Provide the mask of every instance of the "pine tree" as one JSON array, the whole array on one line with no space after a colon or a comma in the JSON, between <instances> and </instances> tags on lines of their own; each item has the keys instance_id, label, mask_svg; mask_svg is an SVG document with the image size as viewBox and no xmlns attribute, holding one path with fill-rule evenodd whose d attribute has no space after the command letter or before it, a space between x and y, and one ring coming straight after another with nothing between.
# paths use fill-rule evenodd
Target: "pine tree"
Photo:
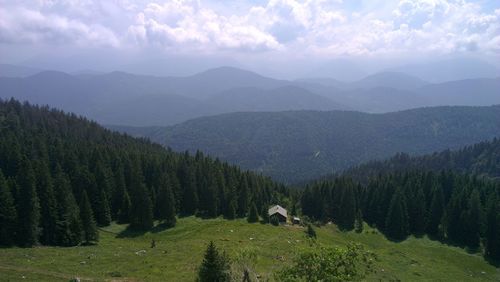
<instances>
[{"instance_id":1,"label":"pine tree","mask_svg":"<svg viewBox=\"0 0 500 282\"><path fill-rule=\"evenodd\" d=\"M463 237L467 246L471 248L475 249L479 247L480 239L480 231L482 219L481 210L482 210L479 192L475 189L470 196L468 204L468 209L465 214L464 219L464 229L465 233Z\"/></svg>"},{"instance_id":2,"label":"pine tree","mask_svg":"<svg viewBox=\"0 0 500 282\"><path fill-rule=\"evenodd\" d=\"M363 231L363 218L362 213L360 209L359 208L356 214L355 223L354 229L355 228L356 233L362 233Z\"/></svg>"},{"instance_id":3,"label":"pine tree","mask_svg":"<svg viewBox=\"0 0 500 282\"><path fill-rule=\"evenodd\" d=\"M355 218L356 214L356 201L353 186L348 186L343 189L343 193L342 198L340 205L340 213L338 219L338 226L343 230L352 230L354 227Z\"/></svg>"},{"instance_id":4,"label":"pine tree","mask_svg":"<svg viewBox=\"0 0 500 282\"><path fill-rule=\"evenodd\" d=\"M262 222L265 223L269 223L270 221L269 216L269 212L267 206L268 205L263 205L260 215L262 219Z\"/></svg>"},{"instance_id":5,"label":"pine tree","mask_svg":"<svg viewBox=\"0 0 500 282\"><path fill-rule=\"evenodd\" d=\"M385 231L388 237L392 239L399 240L405 239L407 236L409 231L408 222L408 217L406 205L404 196L400 190L397 191L391 200L385 226Z\"/></svg>"},{"instance_id":6,"label":"pine tree","mask_svg":"<svg viewBox=\"0 0 500 282\"><path fill-rule=\"evenodd\" d=\"M194 215L198 207L198 196L197 191L196 180L193 174L193 172L187 164L184 164L181 166L179 179L181 183L182 189L182 199L181 203L182 213L186 215Z\"/></svg>"},{"instance_id":7,"label":"pine tree","mask_svg":"<svg viewBox=\"0 0 500 282\"><path fill-rule=\"evenodd\" d=\"M486 219L486 225L487 227L485 237L485 256L492 259L496 260L500 260L500 204L496 195L492 193L493 194L488 201Z\"/></svg>"},{"instance_id":8,"label":"pine tree","mask_svg":"<svg viewBox=\"0 0 500 282\"><path fill-rule=\"evenodd\" d=\"M153 210L151 201L145 184L141 183L136 188L136 190L131 198L130 223L130 228L138 230L150 230L153 226Z\"/></svg>"},{"instance_id":9,"label":"pine tree","mask_svg":"<svg viewBox=\"0 0 500 282\"><path fill-rule=\"evenodd\" d=\"M39 162L36 167L36 179L37 195L39 196L40 208L40 216L41 236L40 240L42 244L48 245L52 245L56 244L56 238L57 208L52 179L48 166L45 162Z\"/></svg>"},{"instance_id":10,"label":"pine tree","mask_svg":"<svg viewBox=\"0 0 500 282\"><path fill-rule=\"evenodd\" d=\"M98 241L98 232L96 224L93 213L86 191L83 191L81 200L80 205L80 215L82 224L83 232L83 238L86 244Z\"/></svg>"},{"instance_id":11,"label":"pine tree","mask_svg":"<svg viewBox=\"0 0 500 282\"><path fill-rule=\"evenodd\" d=\"M251 206L247 220L250 223L258 222L259 221L259 217L256 205L254 204L256 203L252 203Z\"/></svg>"},{"instance_id":12,"label":"pine tree","mask_svg":"<svg viewBox=\"0 0 500 282\"><path fill-rule=\"evenodd\" d=\"M237 214L235 201L230 201L228 208L228 211L226 215L226 218L231 220L236 218Z\"/></svg>"},{"instance_id":13,"label":"pine tree","mask_svg":"<svg viewBox=\"0 0 500 282\"><path fill-rule=\"evenodd\" d=\"M122 223L121 224L130 222L130 215L131 201L128 193L125 189L122 199L122 202L120 207L118 211L118 223Z\"/></svg>"},{"instance_id":14,"label":"pine tree","mask_svg":"<svg viewBox=\"0 0 500 282\"><path fill-rule=\"evenodd\" d=\"M59 165L57 165L55 174L54 185L54 191L56 195L56 199L58 203L57 208L57 223L55 235L57 245L70 246L78 245L82 239L82 225L80 217L80 211L70 187L69 181Z\"/></svg>"},{"instance_id":15,"label":"pine tree","mask_svg":"<svg viewBox=\"0 0 500 282\"><path fill-rule=\"evenodd\" d=\"M3 174L0 169L0 246L10 246L14 244L15 240L15 235L17 223L17 212L15 208L14 201L10 190L6 182Z\"/></svg>"},{"instance_id":16,"label":"pine tree","mask_svg":"<svg viewBox=\"0 0 500 282\"><path fill-rule=\"evenodd\" d=\"M203 261L199 269L197 281L202 282L220 282L231 281L229 260L225 254L221 254L212 241L211 241L207 247L204 257Z\"/></svg>"},{"instance_id":17,"label":"pine tree","mask_svg":"<svg viewBox=\"0 0 500 282\"><path fill-rule=\"evenodd\" d=\"M434 186L432 196L431 204L429 208L429 212L427 228L427 233L433 236L437 236L439 232L439 226L441 222L444 210L444 197L442 189L438 186Z\"/></svg>"},{"instance_id":18,"label":"pine tree","mask_svg":"<svg viewBox=\"0 0 500 282\"><path fill-rule=\"evenodd\" d=\"M426 227L426 203L425 196L422 189L418 189L416 196L409 204L411 207L410 226L410 230L413 234L417 235L421 235L425 233Z\"/></svg>"},{"instance_id":19,"label":"pine tree","mask_svg":"<svg viewBox=\"0 0 500 282\"><path fill-rule=\"evenodd\" d=\"M167 175L163 175L160 181L160 185L157 197L157 206L158 216L161 221L168 226L171 227L175 226L176 221L175 212L175 202L172 190L169 183Z\"/></svg>"},{"instance_id":20,"label":"pine tree","mask_svg":"<svg viewBox=\"0 0 500 282\"><path fill-rule=\"evenodd\" d=\"M96 220L98 225L101 226L106 226L110 225L111 221L111 210L109 204L108 198L105 190L101 189L99 193L98 206L97 204L98 210L96 214Z\"/></svg>"},{"instance_id":21,"label":"pine tree","mask_svg":"<svg viewBox=\"0 0 500 282\"><path fill-rule=\"evenodd\" d=\"M24 157L21 162L16 181L19 186L18 217L18 225L19 227L17 237L21 246L29 247L38 243L39 230L40 212L39 202L35 185L36 182L34 172L30 163L26 157Z\"/></svg>"},{"instance_id":22,"label":"pine tree","mask_svg":"<svg viewBox=\"0 0 500 282\"><path fill-rule=\"evenodd\" d=\"M237 213L238 217L245 217L248 210L249 195L249 191L247 179L245 176L242 176L240 180L238 192L238 208Z\"/></svg>"}]
</instances>

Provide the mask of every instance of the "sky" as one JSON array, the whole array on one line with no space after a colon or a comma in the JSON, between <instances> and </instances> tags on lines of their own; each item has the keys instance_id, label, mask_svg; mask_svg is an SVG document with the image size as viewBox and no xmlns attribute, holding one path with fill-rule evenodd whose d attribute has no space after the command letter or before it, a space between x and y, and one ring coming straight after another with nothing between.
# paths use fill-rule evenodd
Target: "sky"
<instances>
[{"instance_id":1,"label":"sky","mask_svg":"<svg viewBox=\"0 0 500 282\"><path fill-rule=\"evenodd\" d=\"M115 66L173 58L203 58L197 61L234 65L240 65L258 69L277 68L283 64L291 68L300 68L312 63L344 58L375 64L398 62L409 62L423 59L462 56L476 57L488 61L500 61L500 0L397 0L393 1L341 0L239 0L225 1L179 0L161 1L141 0L137 1L123 0L0 0L0 62L39 66L63 58L69 63L86 62L74 68L87 68L102 69L104 64Z\"/></svg>"}]
</instances>

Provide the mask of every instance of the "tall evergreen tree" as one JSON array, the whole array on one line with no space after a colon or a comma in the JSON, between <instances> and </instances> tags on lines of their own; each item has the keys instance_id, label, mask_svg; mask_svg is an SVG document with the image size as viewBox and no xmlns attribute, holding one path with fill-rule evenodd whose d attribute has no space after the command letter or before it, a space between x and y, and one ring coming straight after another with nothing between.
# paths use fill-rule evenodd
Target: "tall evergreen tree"
<instances>
[{"instance_id":1,"label":"tall evergreen tree","mask_svg":"<svg viewBox=\"0 0 500 282\"><path fill-rule=\"evenodd\" d=\"M83 232L83 238L86 244L98 241L98 232L96 224L93 213L86 191L83 191L81 200L80 205L80 215L82 224Z\"/></svg>"},{"instance_id":2,"label":"tall evergreen tree","mask_svg":"<svg viewBox=\"0 0 500 282\"><path fill-rule=\"evenodd\" d=\"M166 174L161 177L160 185L157 197L157 206L158 216L161 221L168 226L175 226L176 221L175 210L175 202L172 190Z\"/></svg>"},{"instance_id":3,"label":"tall evergreen tree","mask_svg":"<svg viewBox=\"0 0 500 282\"><path fill-rule=\"evenodd\" d=\"M38 162L35 171L37 180L36 185L40 203L40 216L41 236L40 240L42 244L49 245L56 244L56 238L57 208L52 179L49 169L46 162Z\"/></svg>"},{"instance_id":4,"label":"tall evergreen tree","mask_svg":"<svg viewBox=\"0 0 500 282\"><path fill-rule=\"evenodd\" d=\"M56 241L58 245L67 246L73 246L79 244L82 239L82 226L80 216L79 209L71 189L69 180L58 164L57 164L54 181L54 191L56 195L57 204L57 223L55 235Z\"/></svg>"},{"instance_id":5,"label":"tall evergreen tree","mask_svg":"<svg viewBox=\"0 0 500 282\"><path fill-rule=\"evenodd\" d=\"M468 210L464 214L463 220L464 228L465 233L463 237L465 241L465 244L471 248L479 248L482 217L482 209L481 205L479 192L476 190L474 190L471 195L468 202Z\"/></svg>"},{"instance_id":6,"label":"tall evergreen tree","mask_svg":"<svg viewBox=\"0 0 500 282\"><path fill-rule=\"evenodd\" d=\"M441 222L444 210L444 197L442 189L438 186L434 186L432 190L432 198L429 210L427 229L428 234L433 236L437 236L439 232L439 226Z\"/></svg>"},{"instance_id":7,"label":"tall evergreen tree","mask_svg":"<svg viewBox=\"0 0 500 282\"><path fill-rule=\"evenodd\" d=\"M96 220L98 225L101 226L108 226L111 222L111 211L106 191L105 189L101 189L99 193L98 206L97 204L98 209L98 213L96 213Z\"/></svg>"},{"instance_id":8,"label":"tall evergreen tree","mask_svg":"<svg viewBox=\"0 0 500 282\"><path fill-rule=\"evenodd\" d=\"M181 166L179 178L183 189L182 194L182 199L181 204L182 208L181 210L183 214L190 215L195 214L198 206L198 196L197 191L196 180L194 176L192 171L188 165L185 163Z\"/></svg>"},{"instance_id":9,"label":"tall evergreen tree","mask_svg":"<svg viewBox=\"0 0 500 282\"><path fill-rule=\"evenodd\" d=\"M338 225L341 229L346 230L353 230L354 226L356 214L356 201L355 197L354 188L350 185L343 189L343 193L340 204L340 213L338 219Z\"/></svg>"},{"instance_id":10,"label":"tall evergreen tree","mask_svg":"<svg viewBox=\"0 0 500 282\"><path fill-rule=\"evenodd\" d=\"M238 192L239 190L238 197L238 208L237 213L238 217L245 217L248 210L249 204L249 191L248 182L245 176L242 176L240 180L239 187Z\"/></svg>"},{"instance_id":11,"label":"tall evergreen tree","mask_svg":"<svg viewBox=\"0 0 500 282\"><path fill-rule=\"evenodd\" d=\"M386 233L389 238L397 240L401 240L406 238L409 232L408 221L408 217L406 204L404 196L400 190L397 191L391 200L386 221L385 230Z\"/></svg>"},{"instance_id":12,"label":"tall evergreen tree","mask_svg":"<svg viewBox=\"0 0 500 282\"><path fill-rule=\"evenodd\" d=\"M251 206L247 220L248 222L252 223L257 222L259 221L259 217L256 205L252 202Z\"/></svg>"},{"instance_id":13,"label":"tall evergreen tree","mask_svg":"<svg viewBox=\"0 0 500 282\"><path fill-rule=\"evenodd\" d=\"M362 233L363 231L363 218L362 213L360 209L359 208L356 214L355 223L355 231L358 233Z\"/></svg>"},{"instance_id":14,"label":"tall evergreen tree","mask_svg":"<svg viewBox=\"0 0 500 282\"><path fill-rule=\"evenodd\" d=\"M137 230L150 230L153 226L153 210L151 200L145 184L140 183L136 188L131 198L130 221L130 227Z\"/></svg>"},{"instance_id":15,"label":"tall evergreen tree","mask_svg":"<svg viewBox=\"0 0 500 282\"><path fill-rule=\"evenodd\" d=\"M500 203L498 197L495 193L492 193L487 205L486 224L487 227L485 239L485 256L492 259L496 260L500 260Z\"/></svg>"},{"instance_id":16,"label":"tall evergreen tree","mask_svg":"<svg viewBox=\"0 0 500 282\"><path fill-rule=\"evenodd\" d=\"M263 205L260 215L262 219L262 222L265 223L269 223L270 221L268 207L267 205Z\"/></svg>"},{"instance_id":17,"label":"tall evergreen tree","mask_svg":"<svg viewBox=\"0 0 500 282\"><path fill-rule=\"evenodd\" d=\"M19 185L18 216L18 228L17 237L21 246L25 246L27 247L32 246L38 243L39 229L40 213L39 200L36 191L36 183L34 171L28 159L24 157L21 162L20 168L17 175L17 184Z\"/></svg>"},{"instance_id":18,"label":"tall evergreen tree","mask_svg":"<svg viewBox=\"0 0 500 282\"><path fill-rule=\"evenodd\" d=\"M120 207L118 211L118 223L129 223L130 221L130 217L131 201L128 193L125 189L122 199L122 202Z\"/></svg>"},{"instance_id":19,"label":"tall evergreen tree","mask_svg":"<svg viewBox=\"0 0 500 282\"><path fill-rule=\"evenodd\" d=\"M13 197L1 170L0 171L0 246L12 246L15 242L15 236L17 221L17 212L15 208L14 201Z\"/></svg>"},{"instance_id":20,"label":"tall evergreen tree","mask_svg":"<svg viewBox=\"0 0 500 282\"><path fill-rule=\"evenodd\" d=\"M216 247L212 241L211 241L207 247L204 257L203 261L198 271L198 276L197 281L202 282L227 282L231 281L229 260L225 254L220 252Z\"/></svg>"},{"instance_id":21,"label":"tall evergreen tree","mask_svg":"<svg viewBox=\"0 0 500 282\"><path fill-rule=\"evenodd\" d=\"M410 230L413 234L417 235L421 235L425 233L426 225L426 203L425 196L422 189L418 189L415 196L409 203L409 210Z\"/></svg>"}]
</instances>

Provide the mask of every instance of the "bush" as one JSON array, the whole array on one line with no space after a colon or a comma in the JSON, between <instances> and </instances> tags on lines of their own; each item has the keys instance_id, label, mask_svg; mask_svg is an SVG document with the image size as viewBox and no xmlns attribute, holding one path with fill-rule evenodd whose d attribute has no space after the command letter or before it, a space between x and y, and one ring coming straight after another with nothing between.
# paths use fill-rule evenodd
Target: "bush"
<instances>
[{"instance_id":1,"label":"bush","mask_svg":"<svg viewBox=\"0 0 500 282\"><path fill-rule=\"evenodd\" d=\"M298 255L294 260L292 265L284 268L276 274L276 281L357 281L362 280L368 273L373 272L373 263L376 258L374 253L364 250L362 246L358 244L349 244L346 249L334 248L328 248L322 247L316 244L314 247Z\"/></svg>"}]
</instances>

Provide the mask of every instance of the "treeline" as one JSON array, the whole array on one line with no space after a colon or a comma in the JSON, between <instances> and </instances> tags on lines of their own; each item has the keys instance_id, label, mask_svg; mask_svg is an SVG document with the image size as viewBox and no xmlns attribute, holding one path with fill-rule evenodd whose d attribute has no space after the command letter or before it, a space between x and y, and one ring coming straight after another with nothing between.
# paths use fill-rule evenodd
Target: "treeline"
<instances>
[{"instance_id":1,"label":"treeline","mask_svg":"<svg viewBox=\"0 0 500 282\"><path fill-rule=\"evenodd\" d=\"M389 159L382 161L372 161L362 165L346 170L343 174L358 180L366 182L370 178L375 177L379 174L384 174L398 172L405 172L418 170L423 171L431 171L438 172L442 170L452 170L459 173L470 174L492 178L500 178L500 139L495 138L491 141L487 141L468 146L461 149L452 151L448 150L427 155L413 157L405 153L400 153Z\"/></svg>"},{"instance_id":2,"label":"treeline","mask_svg":"<svg viewBox=\"0 0 500 282\"><path fill-rule=\"evenodd\" d=\"M419 236L426 234L433 238L477 250L483 245L485 256L500 260L500 183L448 171L438 172L412 172L388 174L371 179L366 185L358 185L350 178L344 177L329 181L318 182L309 186L304 190L301 201L303 214L322 222L333 221L342 229L352 230L356 222L362 220L377 228L389 238L396 240L404 240L410 233Z\"/></svg>"},{"instance_id":3,"label":"treeline","mask_svg":"<svg viewBox=\"0 0 500 282\"><path fill-rule=\"evenodd\" d=\"M194 156L176 153L143 139L137 139L104 129L99 125L84 118L57 110L14 101L0 101L0 245L32 246L37 244L69 246L98 241L97 226L105 226L116 220L121 223L129 223L132 229L149 230L156 219L167 226L174 226L177 214L210 217L223 215L228 218L245 217L251 207L255 206L260 210L267 209L269 204L279 202L288 197L287 189L265 177L248 172L198 153Z\"/></svg>"}]
</instances>

